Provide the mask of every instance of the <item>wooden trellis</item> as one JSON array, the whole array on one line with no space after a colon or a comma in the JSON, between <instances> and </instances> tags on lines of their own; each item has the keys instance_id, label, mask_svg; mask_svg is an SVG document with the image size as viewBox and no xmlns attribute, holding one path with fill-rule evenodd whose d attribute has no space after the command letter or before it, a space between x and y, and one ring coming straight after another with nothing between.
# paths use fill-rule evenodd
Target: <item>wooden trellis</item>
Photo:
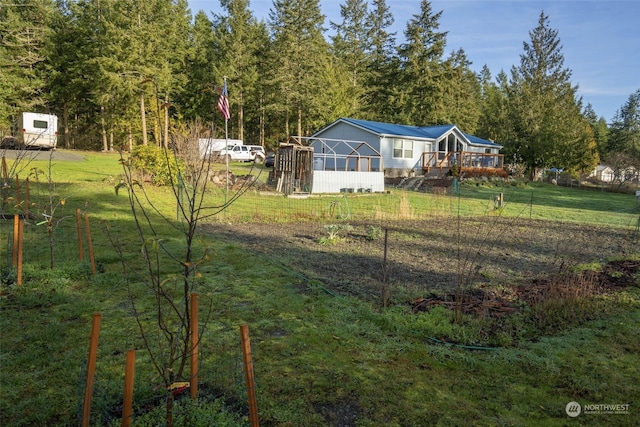
<instances>
[{"instance_id":1,"label":"wooden trellis","mask_svg":"<svg viewBox=\"0 0 640 427\"><path fill-rule=\"evenodd\" d=\"M304 146L297 144L290 144L286 143L280 145L275 157L274 168L274 174L277 179L277 191L282 192L287 195L295 193L310 193L313 180L313 147Z\"/></svg>"}]
</instances>

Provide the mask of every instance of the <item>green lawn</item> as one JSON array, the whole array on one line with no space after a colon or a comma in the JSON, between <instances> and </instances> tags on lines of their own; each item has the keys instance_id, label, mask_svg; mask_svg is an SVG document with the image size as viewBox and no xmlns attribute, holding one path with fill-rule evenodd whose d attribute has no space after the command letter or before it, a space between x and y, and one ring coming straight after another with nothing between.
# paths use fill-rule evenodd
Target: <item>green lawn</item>
<instances>
[{"instance_id":1,"label":"green lawn","mask_svg":"<svg viewBox=\"0 0 640 427\"><path fill-rule=\"evenodd\" d=\"M203 265L197 291L201 294L201 323L205 329L201 345L201 398L196 404L182 399L176 410L175 425L248 425L239 340L239 325L250 325L261 426L435 426L561 426L570 425L635 426L640 418L640 327L640 288L636 286L586 303L581 316L558 325L553 334L537 334L535 339L467 346L441 344L429 338L478 334L484 320L468 318L455 324L452 313L442 308L414 316L401 306L382 307L354 298L327 292L317 282L280 264L278 253L268 257L243 250L232 241L220 241L199 233L197 248L211 244L213 257ZM52 185L30 181L30 196L38 219L51 199L57 204L53 235L55 268L50 270L51 255L46 227L34 219L25 226L24 284L17 287L10 257L12 221L0 221L0 391L0 426L77 426L84 388L84 374L93 312L102 313L92 425L120 425L118 408L121 404L126 350L137 348L135 395L136 415L133 425L163 425L161 380L153 370L140 336L122 275L122 265L105 233L107 226L118 236L128 257L141 253L125 194L114 192L121 173L117 154L83 153L84 161L51 164ZM249 190L230 208L211 220L219 227L229 222L277 222L334 221L337 214L380 222L439 217L498 215L636 229L640 210L634 196L538 184L463 183L459 195L435 195L391 189L387 195L337 195L296 199ZM89 214L98 272L93 276L87 261L77 261L75 208ZM571 419L564 410L571 400L585 404L630 404L625 414L584 414ZM166 189L148 188L149 196L166 216L175 219L175 203ZM183 243L169 224L158 219L154 222L167 244L179 249ZM514 317L501 325L512 330L533 328L523 317ZM212 207L231 196L213 188L206 201ZM503 192L506 206L494 210L493 198ZM249 164L231 164L238 175L249 173ZM48 171L48 162L39 160L28 167ZM138 298L142 310L152 310L143 293ZM162 270L169 275L174 270L168 262Z\"/></svg>"}]
</instances>

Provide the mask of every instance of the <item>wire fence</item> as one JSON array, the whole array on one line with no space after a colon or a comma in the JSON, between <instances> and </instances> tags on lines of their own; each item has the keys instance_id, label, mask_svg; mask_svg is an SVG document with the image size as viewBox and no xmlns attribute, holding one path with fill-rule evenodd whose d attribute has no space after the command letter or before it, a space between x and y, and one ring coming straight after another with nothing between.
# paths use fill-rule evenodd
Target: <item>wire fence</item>
<instances>
[{"instance_id":1,"label":"wire fence","mask_svg":"<svg viewBox=\"0 0 640 427\"><path fill-rule=\"evenodd\" d=\"M207 337L202 344L198 374L198 391L197 398L200 403L209 403L220 399L225 409L242 417L248 415L247 394L239 336L233 337L227 333L226 336ZM97 363L91 406L91 417L89 425L101 425L105 426L120 425L123 409L123 388L122 373L124 369L124 355L123 353L121 369L114 369L112 357L105 357ZM159 411L156 419L161 421L169 393L159 381L158 376L151 370L148 361L145 363L145 350L139 350L135 382L133 401L133 419L147 415L152 411ZM87 372L87 361L83 360L77 379L77 424L82 426L82 422ZM181 401L191 399L189 389L185 388L173 393L174 403L177 411Z\"/></svg>"},{"instance_id":2,"label":"wire fence","mask_svg":"<svg viewBox=\"0 0 640 427\"><path fill-rule=\"evenodd\" d=\"M304 229L303 223L365 222L380 228L391 226L402 220L423 221L459 217L474 218L511 217L538 220L568 221L572 223L637 228L640 221L640 204L633 195L620 195L614 203L600 192L587 203L580 200L582 190L573 190L576 197L567 203L570 197L566 193L558 196L539 195L534 191L512 187L478 188L461 185L457 190L435 187L428 193L394 189L380 194L338 194L318 196L303 195L288 197L278 194L253 191L238 198L233 204L204 221L221 226L228 224L278 224L291 230ZM54 219L35 209L24 217L24 262L47 264L76 262L81 255L88 261L87 247L77 249L79 229L72 207L59 206ZM91 222L92 234L97 260L106 258L106 262L112 258L113 248L102 229L111 221L105 212L92 212L88 205L87 212ZM3 268L11 264L13 229L13 215L5 214L0 222L3 249ZM214 206L221 206L227 196L220 192L206 199L205 212L216 212ZM169 207L169 217L175 216L175 208ZM132 236L122 236L125 245Z\"/></svg>"}]
</instances>

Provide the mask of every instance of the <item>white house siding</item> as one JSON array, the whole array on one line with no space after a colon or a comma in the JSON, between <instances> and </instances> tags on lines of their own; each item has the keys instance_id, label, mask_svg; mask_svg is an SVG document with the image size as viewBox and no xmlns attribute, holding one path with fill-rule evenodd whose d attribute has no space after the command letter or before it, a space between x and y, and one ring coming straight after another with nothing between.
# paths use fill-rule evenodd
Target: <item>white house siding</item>
<instances>
[{"instance_id":1,"label":"white house siding","mask_svg":"<svg viewBox=\"0 0 640 427\"><path fill-rule=\"evenodd\" d=\"M385 169L398 169L402 170L413 169L421 169L421 158L422 154L425 150L425 144L429 144L429 148L431 143L406 137L405 138L399 137L386 137L381 139L381 145L380 152L385 161ZM407 158L396 158L393 156L394 148L394 141L397 139L402 139L408 141L413 141L413 156L411 159Z\"/></svg>"},{"instance_id":2,"label":"white house siding","mask_svg":"<svg viewBox=\"0 0 640 427\"><path fill-rule=\"evenodd\" d=\"M313 184L311 194L350 192L384 192L384 174L380 172L333 171L326 171L314 170L313 175Z\"/></svg>"},{"instance_id":3,"label":"white house siding","mask_svg":"<svg viewBox=\"0 0 640 427\"><path fill-rule=\"evenodd\" d=\"M449 125L416 128L409 126L395 125L384 123L360 121L361 125L354 119L343 119L352 120L357 123L338 121L317 133L313 136L320 138L331 139L337 139L366 142L374 149L378 151L384 160L384 170L387 177L404 176L412 170L420 173L422 168L422 156L424 152L440 152L438 141L445 139L453 133L461 146L455 145L454 151L460 150L470 152L498 154L501 146L489 142L485 143L479 138L465 134L455 126ZM394 157L394 142L397 138L414 142L412 159ZM442 153L450 152L448 141ZM407 131L410 136L402 136L403 131ZM380 129L380 131L368 130L369 126L373 129Z\"/></svg>"}]
</instances>

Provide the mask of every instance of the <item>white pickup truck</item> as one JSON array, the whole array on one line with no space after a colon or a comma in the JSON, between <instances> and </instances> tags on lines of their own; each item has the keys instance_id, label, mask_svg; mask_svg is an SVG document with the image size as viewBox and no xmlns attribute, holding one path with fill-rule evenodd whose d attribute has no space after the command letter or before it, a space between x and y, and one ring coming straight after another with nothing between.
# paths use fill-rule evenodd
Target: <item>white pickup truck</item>
<instances>
[{"instance_id":1,"label":"white pickup truck","mask_svg":"<svg viewBox=\"0 0 640 427\"><path fill-rule=\"evenodd\" d=\"M255 149L254 146L240 145L236 145L232 146L230 145L225 149L220 151L219 156L223 159L227 159L230 161L238 161L242 162L255 161L264 161L265 157L264 150L260 151Z\"/></svg>"}]
</instances>

